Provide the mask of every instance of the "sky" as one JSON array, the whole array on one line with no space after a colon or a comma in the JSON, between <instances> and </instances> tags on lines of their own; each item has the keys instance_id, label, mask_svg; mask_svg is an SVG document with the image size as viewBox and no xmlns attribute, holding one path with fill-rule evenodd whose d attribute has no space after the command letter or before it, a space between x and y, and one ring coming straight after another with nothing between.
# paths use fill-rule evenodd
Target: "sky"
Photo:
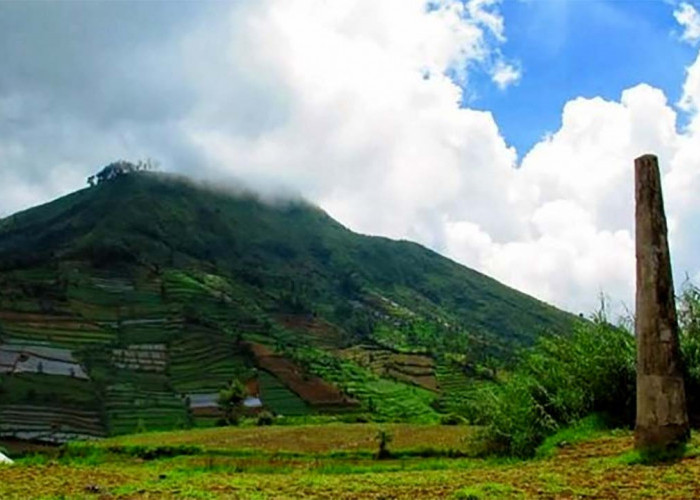
<instances>
[{"instance_id":1,"label":"sky","mask_svg":"<svg viewBox=\"0 0 700 500\"><path fill-rule=\"evenodd\" d=\"M304 195L354 231L416 241L518 289L573 312L592 314L604 293L616 314L634 310L633 159L651 151L660 157L677 289L688 279L700 284L700 9L699 0L240 0L236 1L0 2L0 217L84 187L86 177L114 159L156 158L165 170L216 181L240 184L266 194L283 192Z\"/></svg>"}]
</instances>

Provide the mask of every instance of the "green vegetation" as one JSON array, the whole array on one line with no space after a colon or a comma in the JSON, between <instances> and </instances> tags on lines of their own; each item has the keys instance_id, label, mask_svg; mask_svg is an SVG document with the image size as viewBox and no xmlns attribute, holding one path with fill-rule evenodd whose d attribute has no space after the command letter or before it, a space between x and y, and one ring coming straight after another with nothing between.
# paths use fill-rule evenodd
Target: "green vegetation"
<instances>
[{"instance_id":1,"label":"green vegetation","mask_svg":"<svg viewBox=\"0 0 700 500\"><path fill-rule=\"evenodd\" d=\"M531 456L546 437L594 412L604 414L613 424L627 426L633 422L635 398L635 353L634 338L625 330L611 326L603 318L578 327L570 337L542 337L535 346L524 352L515 370L502 382L491 382L474 385L468 415L474 422L485 426L484 437L489 451L519 456Z\"/></svg>"},{"instance_id":2,"label":"green vegetation","mask_svg":"<svg viewBox=\"0 0 700 500\"><path fill-rule=\"evenodd\" d=\"M163 390L149 390L131 383L108 385L105 395L106 399L105 406L110 432L114 434L122 434L152 430L182 428L188 426L188 413L183 401L173 393Z\"/></svg>"},{"instance_id":3,"label":"green vegetation","mask_svg":"<svg viewBox=\"0 0 700 500\"><path fill-rule=\"evenodd\" d=\"M359 235L343 227L319 209L299 200L265 203L249 193L232 193L149 171L145 166L116 162L95 176L91 187L0 221L0 343L38 349L63 348L89 380L41 373L30 366L22 375L0 373L0 413L22 415L16 407L54 406L57 417L65 410L91 410L103 433L118 434L149 430L211 425L222 417L215 397L232 380L240 380L269 412L286 417L307 417L321 413L343 413L348 420L439 422L442 414L459 413L464 407L463 391L455 389L492 359L506 360L545 332L568 332L577 319L412 243ZM46 411L33 436L60 435ZM270 351L268 370L251 351L252 342Z\"/></svg>"},{"instance_id":4,"label":"green vegetation","mask_svg":"<svg viewBox=\"0 0 700 500\"><path fill-rule=\"evenodd\" d=\"M494 381L469 381L463 385L458 407L470 421L483 426L479 442L483 452L526 457L551 454L552 448L563 442L571 443L606 428L629 428L634 424L636 380L636 351L634 338L629 330L609 324L601 312L589 322L578 325L569 336L543 336L531 347L521 352L515 368ZM686 284L678 302L681 332L680 341L691 422L697 426L700 411L700 401L697 396L700 382L700 292L691 284ZM640 463L676 458L686 452L680 448L665 456L651 455L635 459Z\"/></svg>"},{"instance_id":5,"label":"green vegetation","mask_svg":"<svg viewBox=\"0 0 700 500\"><path fill-rule=\"evenodd\" d=\"M217 403L220 408L222 409L226 423L230 425L237 425L239 408L246 396L246 390L242 383L239 380L235 379L229 383L227 387L219 392Z\"/></svg>"},{"instance_id":6,"label":"green vegetation","mask_svg":"<svg viewBox=\"0 0 700 500\"><path fill-rule=\"evenodd\" d=\"M304 498L489 499L556 498L695 498L700 490L700 462L697 435L683 459L657 467L644 466L630 452L633 439L630 431L596 431L592 422L571 432L538 460L470 458L467 440L471 432L469 428L397 424L367 424L278 427L231 427L126 436L90 443L75 443L42 455L11 453L17 464L0 468L0 495L3 499L120 497L137 498ZM382 431L394 438L386 441L391 455L378 461L378 434Z\"/></svg>"},{"instance_id":7,"label":"green vegetation","mask_svg":"<svg viewBox=\"0 0 700 500\"><path fill-rule=\"evenodd\" d=\"M265 371L260 371L258 378L260 383L260 390L261 396L268 408L274 413L278 415L289 416L296 416L307 415L311 413L311 409L300 397L290 390L281 382L276 378Z\"/></svg>"},{"instance_id":8,"label":"green vegetation","mask_svg":"<svg viewBox=\"0 0 700 500\"><path fill-rule=\"evenodd\" d=\"M177 391L183 393L212 393L221 390L231 378L232 374L238 379L244 380L252 374L250 364L238 347L235 340L214 330L204 328L200 326L189 326L180 335L170 343L169 373L172 384Z\"/></svg>"},{"instance_id":9,"label":"green vegetation","mask_svg":"<svg viewBox=\"0 0 700 500\"><path fill-rule=\"evenodd\" d=\"M379 377L373 373L350 362L342 360L323 351L311 348L291 350L290 356L314 374L335 384L348 394L362 402L366 411L372 414L377 420L425 423L437 421L438 415L433 406L437 396L435 393L424 389Z\"/></svg>"},{"instance_id":10,"label":"green vegetation","mask_svg":"<svg viewBox=\"0 0 700 500\"><path fill-rule=\"evenodd\" d=\"M167 176L140 172L120 177L0 221L0 269L31 269L70 259L88 262L99 268L146 265L156 270L188 270L194 267L213 276L214 285L191 278L186 288L202 287L221 293L220 300L228 303L226 296L252 316L271 305L293 313L318 312L348 330L349 340L364 333L353 328L362 316L378 318L380 339L392 327L411 345L433 348L450 342L442 332L449 331L456 338L488 338L494 342L493 349L511 343L529 343L545 330L566 331L574 318L415 244L353 234L314 206L298 201L266 205L248 194L236 195L201 187ZM398 321L385 322L373 310ZM348 299L357 301L356 307L348 306ZM182 290L174 286L170 293L179 294ZM248 309L254 302L258 311ZM169 273L167 281L178 274Z\"/></svg>"}]
</instances>

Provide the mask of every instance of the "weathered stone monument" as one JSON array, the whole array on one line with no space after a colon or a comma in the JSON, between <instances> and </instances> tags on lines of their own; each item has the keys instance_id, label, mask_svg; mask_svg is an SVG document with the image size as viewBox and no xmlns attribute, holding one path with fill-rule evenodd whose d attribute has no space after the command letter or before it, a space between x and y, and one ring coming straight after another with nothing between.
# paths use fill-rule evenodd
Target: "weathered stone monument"
<instances>
[{"instance_id":1,"label":"weathered stone monument","mask_svg":"<svg viewBox=\"0 0 700 500\"><path fill-rule=\"evenodd\" d=\"M664 450L683 443L689 436L689 426L684 385L680 363L678 328L666 222L657 156L645 155L635 159L636 237L636 313L635 331L637 342L637 410L635 432L635 448L642 450Z\"/></svg>"}]
</instances>

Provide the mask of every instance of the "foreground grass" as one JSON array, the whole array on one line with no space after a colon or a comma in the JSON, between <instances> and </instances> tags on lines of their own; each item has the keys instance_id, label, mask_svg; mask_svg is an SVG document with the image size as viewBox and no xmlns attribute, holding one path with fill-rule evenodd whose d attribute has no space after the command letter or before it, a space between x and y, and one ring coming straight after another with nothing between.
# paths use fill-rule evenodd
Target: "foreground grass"
<instances>
[{"instance_id":1,"label":"foreground grass","mask_svg":"<svg viewBox=\"0 0 700 500\"><path fill-rule=\"evenodd\" d=\"M455 446L464 446L468 428L431 426L387 426L397 439L389 447L399 458L379 461L371 458L377 426L357 424L253 429L220 429L205 431L149 434L104 441L96 446L73 447L61 458L26 457L13 466L0 468L0 499L49 498L385 498L407 499L428 498L700 498L700 460L697 456L697 440L684 459L663 465L646 466L629 459L632 442L630 433L596 433L587 440L561 441L538 460L520 461L447 457ZM145 449L164 449L167 444L173 455L146 460L139 452ZM411 452L419 449L432 449L433 456L421 458ZM344 448L330 448L329 441L346 443Z\"/></svg>"}]
</instances>

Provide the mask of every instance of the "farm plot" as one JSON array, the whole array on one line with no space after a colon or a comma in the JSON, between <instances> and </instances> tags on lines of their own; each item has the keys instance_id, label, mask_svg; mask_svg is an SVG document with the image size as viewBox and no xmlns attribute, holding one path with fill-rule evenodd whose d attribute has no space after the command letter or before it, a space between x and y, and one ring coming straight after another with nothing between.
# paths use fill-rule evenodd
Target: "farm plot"
<instances>
[{"instance_id":1,"label":"farm plot","mask_svg":"<svg viewBox=\"0 0 700 500\"><path fill-rule=\"evenodd\" d=\"M423 354L413 354L399 353L374 345L361 345L339 351L340 356L370 370L380 376L394 379L415 385L433 391L438 391L438 385L435 373L435 364L432 358Z\"/></svg>"},{"instance_id":2,"label":"farm plot","mask_svg":"<svg viewBox=\"0 0 700 500\"><path fill-rule=\"evenodd\" d=\"M191 319L206 318L207 323L225 331L239 333L258 333L267 329L266 316L255 302L245 299L249 291L236 288L233 284L218 277L206 274L189 274L178 271L167 271L164 278L164 284L168 300L174 303L180 304L186 317L193 316L197 317ZM197 304L196 312L188 306L193 303Z\"/></svg>"},{"instance_id":3,"label":"farm plot","mask_svg":"<svg viewBox=\"0 0 700 500\"><path fill-rule=\"evenodd\" d=\"M160 373L165 373L167 363L167 354L165 344L133 344L125 348L112 349L112 362L117 368Z\"/></svg>"},{"instance_id":4,"label":"farm plot","mask_svg":"<svg viewBox=\"0 0 700 500\"><path fill-rule=\"evenodd\" d=\"M149 317L122 319L115 325L117 329L120 342L124 345L128 344L147 343L153 344L166 343L177 337L182 333L184 322L179 312L173 313L168 309L156 308L149 311L149 314L157 317Z\"/></svg>"},{"instance_id":5,"label":"farm plot","mask_svg":"<svg viewBox=\"0 0 700 500\"><path fill-rule=\"evenodd\" d=\"M450 426L403 424L380 424L374 423L362 424L329 423L306 425L258 427L221 427L205 429L192 429L184 431L160 432L114 437L96 444L101 447L124 446L159 446L165 443L171 446L198 446L207 451L257 451L262 454L283 452L302 454L319 454L339 452L365 452L374 453L377 449L377 435L380 430L385 431L392 436L391 449L398 452L419 450L429 448L436 451L453 452L465 452L468 445L468 439L474 435L474 428L467 426Z\"/></svg>"},{"instance_id":6,"label":"farm plot","mask_svg":"<svg viewBox=\"0 0 700 500\"><path fill-rule=\"evenodd\" d=\"M217 392L223 388L234 378L244 380L252 376L251 367L242 354L235 340L216 331L199 326L186 325L184 334L171 342L169 348L170 363L169 373L174 389L181 393L200 393Z\"/></svg>"},{"instance_id":7,"label":"farm plot","mask_svg":"<svg viewBox=\"0 0 700 500\"><path fill-rule=\"evenodd\" d=\"M24 373L7 374L0 379L0 436L41 441L58 442L90 436L101 436L106 434L102 420L97 387L90 381L82 378L51 375L44 373Z\"/></svg>"},{"instance_id":8,"label":"farm plot","mask_svg":"<svg viewBox=\"0 0 700 500\"><path fill-rule=\"evenodd\" d=\"M63 276L54 269L48 269L36 268L10 271L0 274L0 310L29 313L52 314L67 314L71 311L67 306Z\"/></svg>"},{"instance_id":9,"label":"farm plot","mask_svg":"<svg viewBox=\"0 0 700 500\"><path fill-rule=\"evenodd\" d=\"M469 389L472 385L472 381L468 378L459 365L448 360L443 360L437 365L436 374L441 393L440 404L443 409L448 412L459 413L464 406L468 397L468 393Z\"/></svg>"},{"instance_id":10,"label":"farm plot","mask_svg":"<svg viewBox=\"0 0 700 500\"><path fill-rule=\"evenodd\" d=\"M43 404L1 404L0 409L0 437L44 442L61 443L72 440L102 437L106 434L99 412L62 406Z\"/></svg>"},{"instance_id":11,"label":"farm plot","mask_svg":"<svg viewBox=\"0 0 700 500\"><path fill-rule=\"evenodd\" d=\"M145 321L145 324L166 320L177 314L177 309L167 303L157 279L139 280L121 277L114 277L92 270L85 270L82 275L74 280L68 288L68 297L72 308L81 315L105 326L114 329L125 326L129 320Z\"/></svg>"},{"instance_id":12,"label":"farm plot","mask_svg":"<svg viewBox=\"0 0 700 500\"><path fill-rule=\"evenodd\" d=\"M73 377L57 376L35 373L20 373L0 377L0 401L4 404L50 404L61 406L91 409L99 408L97 387L90 381Z\"/></svg>"},{"instance_id":13,"label":"farm plot","mask_svg":"<svg viewBox=\"0 0 700 500\"><path fill-rule=\"evenodd\" d=\"M406 384L378 376L369 370L349 361L340 359L322 351L311 349L301 349L294 352L294 357L311 372L332 383L354 398L360 401L365 409L374 414L378 418L391 421L405 421L425 423L437 421L438 415L432 406L438 394L416 386L410 386Z\"/></svg>"},{"instance_id":14,"label":"farm plot","mask_svg":"<svg viewBox=\"0 0 700 500\"><path fill-rule=\"evenodd\" d=\"M87 344L97 345L111 343L114 339L114 334L92 323L86 321L82 318L73 316L56 316L40 314L25 313L2 311L0 315L0 322L7 337L13 341L27 344L52 345L71 348Z\"/></svg>"},{"instance_id":15,"label":"farm plot","mask_svg":"<svg viewBox=\"0 0 700 500\"><path fill-rule=\"evenodd\" d=\"M74 378L87 380L89 378L70 350L46 346L36 346L12 343L0 344L0 374L36 373L59 376L68 376Z\"/></svg>"},{"instance_id":16,"label":"farm plot","mask_svg":"<svg viewBox=\"0 0 700 500\"><path fill-rule=\"evenodd\" d=\"M308 315L277 315L275 320L287 329L302 336L306 343L324 349L333 350L343 347L344 343L344 335L342 330L336 326L326 321L321 318Z\"/></svg>"},{"instance_id":17,"label":"farm plot","mask_svg":"<svg viewBox=\"0 0 700 500\"><path fill-rule=\"evenodd\" d=\"M258 375L260 390L260 397L264 406L277 415L294 416L301 416L313 413L312 408L308 405L297 395L280 382L276 377L265 371L261 370Z\"/></svg>"},{"instance_id":18,"label":"farm plot","mask_svg":"<svg viewBox=\"0 0 700 500\"><path fill-rule=\"evenodd\" d=\"M132 383L121 383L108 386L105 392L105 407L108 425L111 434L122 434L152 430L157 430L181 428L188 426L191 418L187 410L184 400L172 392L164 390L150 390Z\"/></svg>"},{"instance_id":19,"label":"farm plot","mask_svg":"<svg viewBox=\"0 0 700 500\"><path fill-rule=\"evenodd\" d=\"M253 354L257 366L279 379L292 391L311 406L319 410L339 411L359 408L359 403L346 395L335 386L316 376L309 375L298 365L283 356L274 354L270 349L261 344L250 343L246 344ZM264 394L262 401L266 402Z\"/></svg>"}]
</instances>

